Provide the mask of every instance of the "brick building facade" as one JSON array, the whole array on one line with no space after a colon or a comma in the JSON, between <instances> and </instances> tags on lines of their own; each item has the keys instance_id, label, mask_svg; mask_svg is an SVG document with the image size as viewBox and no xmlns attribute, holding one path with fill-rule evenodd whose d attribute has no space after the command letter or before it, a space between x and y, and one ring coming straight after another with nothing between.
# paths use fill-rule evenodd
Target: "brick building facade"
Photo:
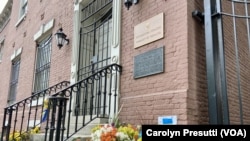
<instances>
[{"instance_id":1,"label":"brick building facade","mask_svg":"<svg viewBox=\"0 0 250 141\"><path fill-rule=\"evenodd\" d=\"M45 38L52 35L51 62L50 74L49 81L50 86L64 80L69 80L70 76L70 68L71 50L71 46L67 46L61 50L57 47L54 35L61 26L70 39L72 38L72 27L73 1L69 2L71 4L63 6L63 2L61 2L41 0L37 3L29 0L26 13L21 17L19 17L20 2L14 1L12 5L12 9L10 19L6 27L2 29L1 34L1 38L4 39L4 45L2 49L1 74L1 93L6 93L1 100L2 106L7 106L7 102L10 84L11 70L12 63L16 58L20 57L20 67L17 90L17 94L16 101L22 100L26 97L30 96L34 88L34 78L36 55L36 48L39 43ZM48 29L45 28L47 24ZM11 57L14 55L14 58ZM18 49L20 52L19 54Z\"/></svg>"},{"instance_id":2,"label":"brick building facade","mask_svg":"<svg viewBox=\"0 0 250 141\"><path fill-rule=\"evenodd\" d=\"M54 35L61 26L65 34L67 34L69 39L72 40L73 24L73 1L52 1L47 0L33 1L15 1L9 0L1 16L3 19L1 27L0 36L2 45L1 48L1 55L0 70L1 74L0 91L2 95L1 101L1 120L3 120L4 110L3 108L7 106L31 96L33 92L42 90L39 88L35 88L35 77L37 74L37 81L42 81L41 77L38 76L39 72L36 66L38 48L47 38L51 37L51 47L49 44L50 50L47 56L39 57L43 60L47 60L50 57L49 65L47 65L48 70L47 82L43 86L51 86L63 81L70 80L71 49L72 51L71 45L65 45L65 47L60 49L57 47ZM41 61L39 62L45 66L46 61ZM9 16L4 12L10 12ZM70 4L64 5L65 2ZM7 23L4 23L6 19ZM7 119L5 123L7 124Z\"/></svg>"},{"instance_id":3,"label":"brick building facade","mask_svg":"<svg viewBox=\"0 0 250 141\"><path fill-rule=\"evenodd\" d=\"M140 0L138 4L132 6L128 9L124 6L123 1L118 1L106 0L99 3L94 1L82 0L53 0L27 1L23 0L17 1L9 0L3 12L0 16L2 23L0 29L1 56L0 65L0 92L1 96L0 103L0 121L3 121L3 108L32 95L36 91L40 91L63 81L70 81L72 85L81 80L79 72L83 68L102 62L102 66L115 63L122 66L122 72L119 78L118 97L118 104L113 104L113 108L121 109L119 116L122 121L137 124L158 124L158 117L165 116L177 116L177 124L209 124L209 104L208 97L205 37L205 29L204 25L192 17L192 12L196 9L204 11L203 1L199 0L159 0L155 1L147 0ZM139 78L134 78L135 57L146 52L160 47L164 47L163 54L164 62L163 60L164 71L160 73ZM156 16L163 13L163 37L144 44L139 47L135 47L135 27L151 18ZM227 72L229 76L227 80L229 84L228 91L230 96L229 101L230 116L232 119L231 123L238 123L237 110L239 102L235 101L237 88L230 85L236 85L234 73L237 72L230 70L237 64L233 64L230 68L231 56L235 55L227 47L226 54ZM63 31L67 36L70 42L59 49L56 44L55 34L59 28L63 28ZM42 52L41 55L48 54L39 59L38 53L39 47L47 46L49 50ZM231 36L229 35L224 37L226 46L234 47L230 41ZM249 123L248 113L245 113L249 108L244 104L244 120ZM18 68L18 72L17 79L13 79L13 71L15 64ZM37 68L39 61L43 64L43 60L47 60L49 65L41 66ZM244 89L243 104L248 97L246 93L247 89ZM46 70L42 76L38 79L39 70ZM92 24L94 23L94 31L85 28ZM247 88L247 79L242 82L242 87ZM244 70L241 77L248 76L248 72ZM230 24L226 22L224 26L225 31ZM44 83L43 87L35 83L38 82ZM96 7L104 7L100 11L92 5ZM247 54L243 54L243 58L248 59ZM81 54L81 51L85 51L87 55ZM91 45L98 48L94 49L90 48ZM104 50L107 54L103 55ZM107 61L105 65L103 60ZM244 48L241 53L245 52ZM242 22L242 26L246 25Z\"/></svg>"},{"instance_id":4,"label":"brick building facade","mask_svg":"<svg viewBox=\"0 0 250 141\"><path fill-rule=\"evenodd\" d=\"M193 9L202 9L202 1L182 1L178 2L172 1L143 1L139 4L133 7L128 11L127 9L123 9L122 20L122 51L121 51L123 71L121 78L121 103L124 103L124 107L121 113L122 119L132 122L134 121L138 122L142 121L146 123L156 124L158 116L171 115L177 115L179 124L195 124L208 122L207 116L206 97L205 66L204 59L204 33L203 27L192 18L191 14ZM144 52L161 46L165 46L164 56L165 58L165 73L156 75L139 79L133 79L133 57ZM162 12L165 14L164 21L165 30L164 31L165 37L162 39L135 49L133 47L133 34L134 26Z\"/></svg>"}]
</instances>

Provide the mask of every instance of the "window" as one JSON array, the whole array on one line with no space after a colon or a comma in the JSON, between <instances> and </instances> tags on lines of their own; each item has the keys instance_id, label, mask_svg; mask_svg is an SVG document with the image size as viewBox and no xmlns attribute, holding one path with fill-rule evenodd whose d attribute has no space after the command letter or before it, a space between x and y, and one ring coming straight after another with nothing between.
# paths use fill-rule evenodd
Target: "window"
<instances>
[{"instance_id":1,"label":"window","mask_svg":"<svg viewBox=\"0 0 250 141\"><path fill-rule=\"evenodd\" d=\"M17 89L19 75L20 63L20 59L13 61L12 63L11 78L10 87L8 101L8 105L10 105L14 103L16 99Z\"/></svg>"},{"instance_id":2,"label":"window","mask_svg":"<svg viewBox=\"0 0 250 141\"><path fill-rule=\"evenodd\" d=\"M27 11L27 6L28 0L20 0L20 5L21 3L20 8L20 13L19 18L23 17L26 13Z\"/></svg>"},{"instance_id":3,"label":"window","mask_svg":"<svg viewBox=\"0 0 250 141\"><path fill-rule=\"evenodd\" d=\"M3 40L1 43L0 41L0 63L2 60L3 52L4 42Z\"/></svg>"},{"instance_id":4,"label":"window","mask_svg":"<svg viewBox=\"0 0 250 141\"><path fill-rule=\"evenodd\" d=\"M18 27L22 22L25 18L27 10L28 2L28 0L20 0L20 4L19 15L18 21L15 26Z\"/></svg>"},{"instance_id":5,"label":"window","mask_svg":"<svg viewBox=\"0 0 250 141\"><path fill-rule=\"evenodd\" d=\"M52 45L51 40L51 36L40 42L37 48L36 60L35 77L34 88L34 92L37 92L45 89L48 88L49 82L50 65L51 61L51 47Z\"/></svg>"}]
</instances>

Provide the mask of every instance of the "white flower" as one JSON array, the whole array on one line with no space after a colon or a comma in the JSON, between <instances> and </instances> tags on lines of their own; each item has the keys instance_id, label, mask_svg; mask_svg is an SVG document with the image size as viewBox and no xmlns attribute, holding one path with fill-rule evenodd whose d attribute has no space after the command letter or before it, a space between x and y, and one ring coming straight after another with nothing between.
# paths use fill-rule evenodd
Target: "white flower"
<instances>
[{"instance_id":1,"label":"white flower","mask_svg":"<svg viewBox=\"0 0 250 141\"><path fill-rule=\"evenodd\" d=\"M108 124L104 124L104 128L107 128L108 126Z\"/></svg>"},{"instance_id":2,"label":"white flower","mask_svg":"<svg viewBox=\"0 0 250 141\"><path fill-rule=\"evenodd\" d=\"M93 141L100 141L101 136L102 132L101 130L99 130L95 131L95 132L91 134L91 139L92 137Z\"/></svg>"},{"instance_id":3,"label":"white flower","mask_svg":"<svg viewBox=\"0 0 250 141\"><path fill-rule=\"evenodd\" d=\"M131 141L128 135L123 133L124 132L117 132L116 135L117 139L118 137L120 141Z\"/></svg>"}]
</instances>

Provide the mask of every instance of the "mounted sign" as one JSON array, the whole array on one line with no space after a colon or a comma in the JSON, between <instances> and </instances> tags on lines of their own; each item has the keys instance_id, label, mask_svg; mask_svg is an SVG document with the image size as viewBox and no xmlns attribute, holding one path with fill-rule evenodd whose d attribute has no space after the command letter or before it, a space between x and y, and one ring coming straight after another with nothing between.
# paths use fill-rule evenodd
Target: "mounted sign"
<instances>
[{"instance_id":1,"label":"mounted sign","mask_svg":"<svg viewBox=\"0 0 250 141\"><path fill-rule=\"evenodd\" d=\"M177 123L177 116L160 116L162 117L158 117L158 124L161 125L176 125Z\"/></svg>"},{"instance_id":2,"label":"mounted sign","mask_svg":"<svg viewBox=\"0 0 250 141\"><path fill-rule=\"evenodd\" d=\"M164 45L163 47L157 48L146 52L138 55L134 57L134 78L138 78L147 76L164 72Z\"/></svg>"},{"instance_id":3,"label":"mounted sign","mask_svg":"<svg viewBox=\"0 0 250 141\"><path fill-rule=\"evenodd\" d=\"M134 48L137 48L144 45L162 38L164 37L164 13L161 13L139 24L134 27Z\"/></svg>"}]
</instances>

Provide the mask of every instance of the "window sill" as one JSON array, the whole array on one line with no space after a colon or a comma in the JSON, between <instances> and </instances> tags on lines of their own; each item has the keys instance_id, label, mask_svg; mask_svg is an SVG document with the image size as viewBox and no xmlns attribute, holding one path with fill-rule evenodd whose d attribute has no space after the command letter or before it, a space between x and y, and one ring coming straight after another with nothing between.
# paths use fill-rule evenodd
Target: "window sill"
<instances>
[{"instance_id":1,"label":"window sill","mask_svg":"<svg viewBox=\"0 0 250 141\"><path fill-rule=\"evenodd\" d=\"M25 14L21 16L18 21L15 25L17 28L22 22L23 21L24 21L26 17L26 14Z\"/></svg>"}]
</instances>

